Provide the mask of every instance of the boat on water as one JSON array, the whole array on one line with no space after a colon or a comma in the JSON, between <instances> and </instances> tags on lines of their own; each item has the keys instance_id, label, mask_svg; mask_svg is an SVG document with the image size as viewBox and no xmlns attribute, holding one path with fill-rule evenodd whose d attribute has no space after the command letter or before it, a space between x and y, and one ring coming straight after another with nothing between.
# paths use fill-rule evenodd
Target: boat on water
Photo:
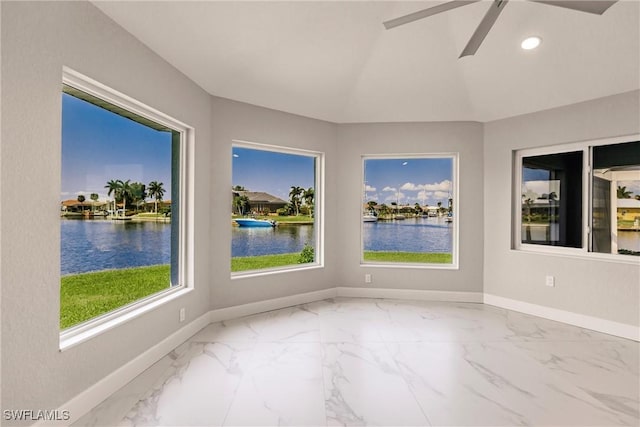
<instances>
[{"instance_id":1,"label":"boat on water","mask_svg":"<svg viewBox=\"0 0 640 427\"><path fill-rule=\"evenodd\" d=\"M363 214L362 218L363 222L377 222L378 220L378 218L375 212L376 211L371 210L364 214Z\"/></svg>"},{"instance_id":2,"label":"boat on water","mask_svg":"<svg viewBox=\"0 0 640 427\"><path fill-rule=\"evenodd\" d=\"M449 223L453 222L453 217L452 213L449 213L446 218L445 221L445 222Z\"/></svg>"},{"instance_id":3,"label":"boat on water","mask_svg":"<svg viewBox=\"0 0 640 427\"><path fill-rule=\"evenodd\" d=\"M241 219L240 218L233 220L241 227L274 227L277 225L276 221L270 220L263 220L251 218L243 218Z\"/></svg>"}]
</instances>

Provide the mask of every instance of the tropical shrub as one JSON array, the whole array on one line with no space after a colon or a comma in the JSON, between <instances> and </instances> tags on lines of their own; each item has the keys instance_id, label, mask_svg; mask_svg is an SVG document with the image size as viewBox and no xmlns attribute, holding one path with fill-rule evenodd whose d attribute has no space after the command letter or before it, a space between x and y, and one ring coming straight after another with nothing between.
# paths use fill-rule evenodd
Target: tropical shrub
<instances>
[{"instance_id":1,"label":"tropical shrub","mask_svg":"<svg viewBox=\"0 0 640 427\"><path fill-rule=\"evenodd\" d=\"M307 244L305 244L305 245L301 252L298 260L298 264L309 263L310 263L314 262L315 258L314 249L313 247Z\"/></svg>"}]
</instances>

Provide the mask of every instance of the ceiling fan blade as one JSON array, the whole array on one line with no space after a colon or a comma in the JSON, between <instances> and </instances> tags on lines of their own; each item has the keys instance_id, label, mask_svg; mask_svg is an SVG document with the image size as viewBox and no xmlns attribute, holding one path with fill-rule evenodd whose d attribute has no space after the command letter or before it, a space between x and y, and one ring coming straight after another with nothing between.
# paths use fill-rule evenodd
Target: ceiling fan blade
<instances>
[{"instance_id":1,"label":"ceiling fan blade","mask_svg":"<svg viewBox=\"0 0 640 427\"><path fill-rule=\"evenodd\" d=\"M475 54L481 44L490 30L493 26L499 15L507 4L508 0L494 0L494 1L475 31L468 43L462 52L459 58Z\"/></svg>"},{"instance_id":2,"label":"ceiling fan blade","mask_svg":"<svg viewBox=\"0 0 640 427\"><path fill-rule=\"evenodd\" d=\"M480 1L481 0L463 0L457 1L451 1L429 8L418 11L404 16L383 22L383 24L387 30L402 25L434 15L443 12L463 6Z\"/></svg>"},{"instance_id":3,"label":"ceiling fan blade","mask_svg":"<svg viewBox=\"0 0 640 427\"><path fill-rule=\"evenodd\" d=\"M618 0L529 0L536 2L549 5L566 8L589 13L601 15Z\"/></svg>"}]
</instances>

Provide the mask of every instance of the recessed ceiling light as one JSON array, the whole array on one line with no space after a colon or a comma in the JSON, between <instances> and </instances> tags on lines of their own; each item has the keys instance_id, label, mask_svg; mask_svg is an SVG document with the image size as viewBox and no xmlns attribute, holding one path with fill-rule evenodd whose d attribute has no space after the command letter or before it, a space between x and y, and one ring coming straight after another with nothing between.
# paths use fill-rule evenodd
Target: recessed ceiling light
<instances>
[{"instance_id":1,"label":"recessed ceiling light","mask_svg":"<svg viewBox=\"0 0 640 427\"><path fill-rule=\"evenodd\" d=\"M540 45L542 40L541 38L536 36L532 36L527 38L522 41L521 45L522 49L529 50L530 50L534 49Z\"/></svg>"}]
</instances>

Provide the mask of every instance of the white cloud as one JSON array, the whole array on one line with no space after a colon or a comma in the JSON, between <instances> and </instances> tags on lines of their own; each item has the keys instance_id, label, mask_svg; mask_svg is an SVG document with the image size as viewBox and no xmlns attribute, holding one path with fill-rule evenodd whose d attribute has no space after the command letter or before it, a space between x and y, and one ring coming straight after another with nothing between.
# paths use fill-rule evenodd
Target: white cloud
<instances>
[{"instance_id":1,"label":"white cloud","mask_svg":"<svg viewBox=\"0 0 640 427\"><path fill-rule=\"evenodd\" d=\"M382 189L383 192L395 192L398 190L394 187L391 187L387 186Z\"/></svg>"},{"instance_id":2,"label":"white cloud","mask_svg":"<svg viewBox=\"0 0 640 427\"><path fill-rule=\"evenodd\" d=\"M452 186L452 182L449 180L444 180L438 183L428 184L426 184L420 186L422 190L433 191L447 191L451 190Z\"/></svg>"},{"instance_id":3,"label":"white cloud","mask_svg":"<svg viewBox=\"0 0 640 427\"><path fill-rule=\"evenodd\" d=\"M368 185L369 184L365 185L365 191L368 192L375 192L376 190L376 188Z\"/></svg>"},{"instance_id":4,"label":"white cloud","mask_svg":"<svg viewBox=\"0 0 640 427\"><path fill-rule=\"evenodd\" d=\"M417 185L413 183L409 182L407 182L400 187L401 190L410 191L417 191L423 189L421 188L422 186L421 185Z\"/></svg>"},{"instance_id":5,"label":"white cloud","mask_svg":"<svg viewBox=\"0 0 640 427\"><path fill-rule=\"evenodd\" d=\"M438 183L426 184L417 184L409 182L405 183L401 186L401 190L410 191L447 191L451 190L452 186L452 182L449 180L445 180Z\"/></svg>"},{"instance_id":6,"label":"white cloud","mask_svg":"<svg viewBox=\"0 0 640 427\"><path fill-rule=\"evenodd\" d=\"M560 180L532 180L524 183L522 192L528 197L534 199L538 198L544 194L548 194L554 191L559 200L560 196ZM531 196L535 195L535 197Z\"/></svg>"},{"instance_id":7,"label":"white cloud","mask_svg":"<svg viewBox=\"0 0 640 427\"><path fill-rule=\"evenodd\" d=\"M401 202L405 199L406 195L404 193L400 192L395 194L387 196L385 199L385 201L390 202L394 202L398 201Z\"/></svg>"},{"instance_id":8,"label":"white cloud","mask_svg":"<svg viewBox=\"0 0 640 427\"><path fill-rule=\"evenodd\" d=\"M449 197L449 193L448 192L440 191L436 191L433 193L433 197L436 199L447 199L447 201Z\"/></svg>"},{"instance_id":9,"label":"white cloud","mask_svg":"<svg viewBox=\"0 0 640 427\"><path fill-rule=\"evenodd\" d=\"M433 194L434 193L430 191L426 191L422 190L423 191L418 192L417 197L419 200L426 200L430 198Z\"/></svg>"},{"instance_id":10,"label":"white cloud","mask_svg":"<svg viewBox=\"0 0 640 427\"><path fill-rule=\"evenodd\" d=\"M373 193L375 194L367 194L367 196L365 202L372 201L378 201L379 199L379 197L377 193Z\"/></svg>"}]
</instances>

